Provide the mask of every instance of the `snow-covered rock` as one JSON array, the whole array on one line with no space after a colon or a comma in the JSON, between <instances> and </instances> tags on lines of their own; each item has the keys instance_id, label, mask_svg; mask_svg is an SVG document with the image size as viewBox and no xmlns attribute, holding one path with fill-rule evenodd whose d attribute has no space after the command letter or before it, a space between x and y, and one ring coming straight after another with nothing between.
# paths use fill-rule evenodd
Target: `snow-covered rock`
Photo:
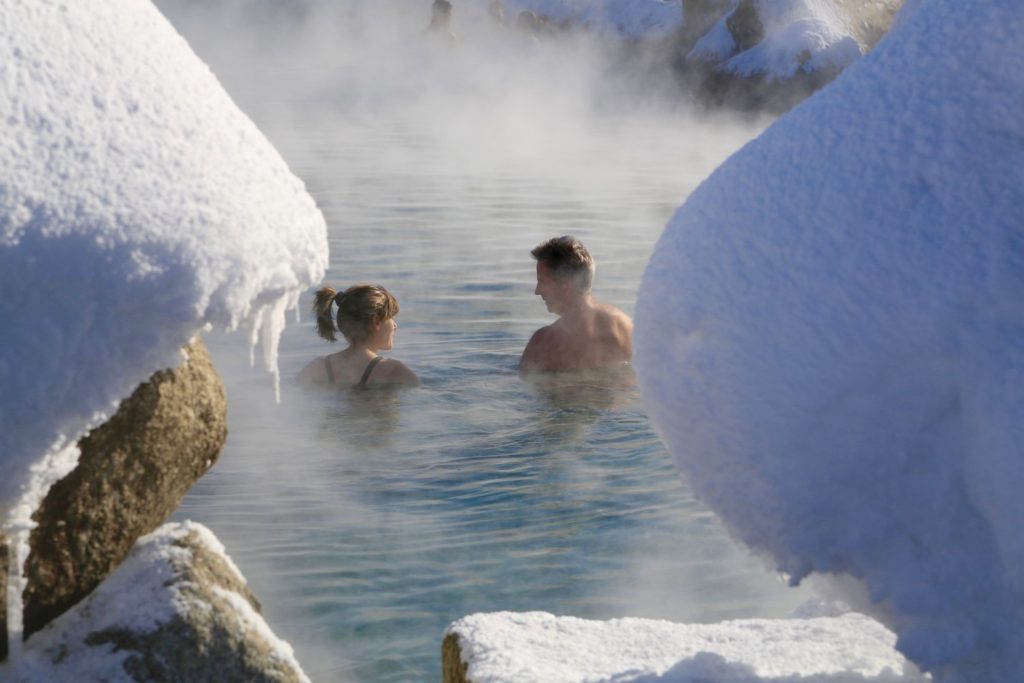
<instances>
[{"instance_id":1,"label":"snow-covered rock","mask_svg":"<svg viewBox=\"0 0 1024 683\"><path fill-rule=\"evenodd\" d=\"M198 524L188 522L165 525L140 541L118 569L85 600L30 640L16 669L3 672L11 683L103 681L130 683L137 681L248 681L258 683L309 683L290 646L273 635L260 613L260 606L248 590L243 577L210 531Z\"/></svg>"},{"instance_id":2,"label":"snow-covered rock","mask_svg":"<svg viewBox=\"0 0 1024 683\"><path fill-rule=\"evenodd\" d=\"M694 683L924 683L928 679L915 671L893 648L895 636L875 621L858 614L807 619L741 620L712 624L678 624L657 620L631 618L597 621L555 616L541 612L470 614L448 627L443 650L443 681L447 683Z\"/></svg>"},{"instance_id":3,"label":"snow-covered rock","mask_svg":"<svg viewBox=\"0 0 1024 683\"><path fill-rule=\"evenodd\" d=\"M678 47L686 56L682 63L684 69L699 76L700 89L709 100L749 107L788 107L825 84L869 50L889 28L903 0L888 0L866 3L859 0L735 0L731 2L712 2L708 0L685 0L686 23Z\"/></svg>"},{"instance_id":4,"label":"snow-covered rock","mask_svg":"<svg viewBox=\"0 0 1024 683\"><path fill-rule=\"evenodd\" d=\"M0 0L0 199L0 387L4 388L0 406L0 517L23 524L46 487L75 464L72 444L154 371L179 364L182 346L205 324L233 327L253 318L261 323L266 362L273 368L285 308L321 277L327 258L325 222L311 197L255 125L237 109L209 70L148 0L94 0L83 2Z\"/></svg>"},{"instance_id":5,"label":"snow-covered rock","mask_svg":"<svg viewBox=\"0 0 1024 683\"><path fill-rule=\"evenodd\" d=\"M722 11L720 4L703 11L719 14L714 23L689 52L689 58L716 64L721 70L741 76L763 75L769 78L791 79L797 72L846 67L874 45L887 30L902 0L866 3L855 0L738 0ZM712 17L699 14L696 8L689 17L694 23L707 24Z\"/></svg>"},{"instance_id":6,"label":"snow-covered rock","mask_svg":"<svg viewBox=\"0 0 1024 683\"><path fill-rule=\"evenodd\" d=\"M1024 49L1024 12L1017 0L964 3L957 0L926 0L869 54L723 164L688 200L666 227L644 275L637 307L636 366L651 419L694 489L747 545L767 554L797 582L812 572L849 574L862 584L879 618L899 635L898 649L943 681L1006 683L1024 672L1024 544L1018 526L1024 515L1024 223Z\"/></svg>"},{"instance_id":7,"label":"snow-covered rock","mask_svg":"<svg viewBox=\"0 0 1024 683\"><path fill-rule=\"evenodd\" d=\"M118 566L140 537L153 531L167 520L192 485L216 462L227 435L227 407L224 389L205 347L197 340L187 347L188 361L172 371L160 371L135 390L112 418L79 441L80 459L74 470L51 487L33 518L36 524L30 535L28 556L24 563L24 634L30 636L85 597ZM6 633L6 590L0 590L0 633ZM0 589L6 586L8 566L0 564ZM0 637L0 660L7 655L7 640Z\"/></svg>"}]
</instances>

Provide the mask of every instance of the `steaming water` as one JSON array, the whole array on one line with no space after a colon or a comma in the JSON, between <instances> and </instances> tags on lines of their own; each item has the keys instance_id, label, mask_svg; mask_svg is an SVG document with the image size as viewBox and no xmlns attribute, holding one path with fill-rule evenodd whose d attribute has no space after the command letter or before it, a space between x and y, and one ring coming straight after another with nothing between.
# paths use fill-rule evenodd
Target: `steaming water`
<instances>
[{"instance_id":1,"label":"steaming water","mask_svg":"<svg viewBox=\"0 0 1024 683\"><path fill-rule=\"evenodd\" d=\"M229 89L309 186L329 221L331 260L326 282L342 287L361 281L384 283L402 304L394 354L422 376L423 388L395 394L321 395L284 383L282 405L275 405L269 378L249 368L245 334L206 337L228 389L230 436L219 463L189 494L176 517L197 519L213 528L243 571L276 632L291 643L314 681L437 681L443 628L454 619L476 611L535 610L593 618L640 616L690 621L781 615L804 598L731 543L708 511L692 497L648 423L635 388L539 387L519 381L514 368L531 331L553 319L533 292L534 278L529 249L545 237L572 232L584 240L598 261L595 295L631 313L642 268L670 213L711 169L758 130L753 124L702 122L682 113L567 106L564 100L502 98L500 102L446 97L442 108L394 107L369 111L342 88L309 88L310 69L294 60L263 63L258 78L241 76L210 59ZM281 343L281 374L287 378L328 347L315 338L309 316L287 329Z\"/></svg>"}]
</instances>

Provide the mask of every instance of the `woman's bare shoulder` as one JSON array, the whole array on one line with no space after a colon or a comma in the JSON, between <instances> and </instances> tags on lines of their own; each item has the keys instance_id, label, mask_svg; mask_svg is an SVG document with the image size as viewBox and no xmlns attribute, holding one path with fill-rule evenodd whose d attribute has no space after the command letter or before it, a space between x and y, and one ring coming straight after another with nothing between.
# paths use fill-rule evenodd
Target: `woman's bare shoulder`
<instances>
[{"instance_id":1,"label":"woman's bare shoulder","mask_svg":"<svg viewBox=\"0 0 1024 683\"><path fill-rule=\"evenodd\" d=\"M329 381L326 375L325 364L327 356L319 356L307 364L300 372L297 376L297 380L304 383L315 384L325 384Z\"/></svg>"},{"instance_id":2,"label":"woman's bare shoulder","mask_svg":"<svg viewBox=\"0 0 1024 683\"><path fill-rule=\"evenodd\" d=\"M417 375L407 366L399 360L392 358L384 358L370 379L377 380L370 383L389 384L407 386L420 386L420 381Z\"/></svg>"}]
</instances>

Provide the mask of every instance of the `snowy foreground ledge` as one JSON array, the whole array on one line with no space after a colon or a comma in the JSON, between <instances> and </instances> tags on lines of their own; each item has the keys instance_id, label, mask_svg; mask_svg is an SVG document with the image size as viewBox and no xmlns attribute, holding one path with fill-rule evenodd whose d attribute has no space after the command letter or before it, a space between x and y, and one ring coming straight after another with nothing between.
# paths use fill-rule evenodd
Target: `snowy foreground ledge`
<instances>
[{"instance_id":1,"label":"snowy foreground ledge","mask_svg":"<svg viewBox=\"0 0 1024 683\"><path fill-rule=\"evenodd\" d=\"M11 683L94 681L178 680L271 681L309 683L289 644L277 638L269 629L243 577L212 533L204 526L191 522L167 524L141 539L121 565L91 595L31 639L14 669L3 672Z\"/></svg>"},{"instance_id":2,"label":"snowy foreground ledge","mask_svg":"<svg viewBox=\"0 0 1024 683\"><path fill-rule=\"evenodd\" d=\"M922 683L931 679L918 673L894 648L895 635L874 620L859 614L804 619L740 620L711 624L677 624L659 620L629 618L601 621L555 616L542 612L515 613L503 612L470 615L453 623L447 631L444 652L444 682L499 683L695 683Z\"/></svg>"}]
</instances>

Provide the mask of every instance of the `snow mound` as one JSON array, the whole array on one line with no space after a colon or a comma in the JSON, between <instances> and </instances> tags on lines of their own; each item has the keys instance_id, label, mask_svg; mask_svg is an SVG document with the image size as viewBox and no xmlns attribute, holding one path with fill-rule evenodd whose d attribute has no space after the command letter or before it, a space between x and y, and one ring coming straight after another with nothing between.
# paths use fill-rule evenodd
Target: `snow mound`
<instances>
[{"instance_id":1,"label":"snow mound","mask_svg":"<svg viewBox=\"0 0 1024 683\"><path fill-rule=\"evenodd\" d=\"M673 217L654 251L642 283L637 310L637 370L651 418L693 487L742 541L772 557L796 582L813 572L848 574L862 583L882 620L898 634L900 651L944 681L1005 682L1024 672L1024 540L1017 527L1024 513L1024 307L1024 49L1024 15L1017 0L977 3L933 0L917 4L868 55L722 165Z\"/></svg>"},{"instance_id":2,"label":"snow mound","mask_svg":"<svg viewBox=\"0 0 1024 683\"><path fill-rule=\"evenodd\" d=\"M328 258L324 219L301 182L160 13L147 0L102 0L78 2L0 0L0 236L0 386L4 387L0 415L0 516L29 487L30 469L48 453L56 453L114 410L116 403L156 370L179 364L181 347L207 323L233 328L259 315L268 364L274 366L277 335L283 323L283 308L322 276ZM36 476L44 490L49 476Z\"/></svg>"},{"instance_id":3,"label":"snow mound","mask_svg":"<svg viewBox=\"0 0 1024 683\"><path fill-rule=\"evenodd\" d=\"M626 683L643 681L665 683L759 683L924 683L927 679L906 666L906 660L892 648L896 637L875 621L856 613L830 618L771 620L741 620L710 624L676 624L665 621L633 618L595 621L536 612L523 613L502 612L467 616L452 624L446 632L458 635L462 661L468 665L467 678L475 683Z\"/></svg>"},{"instance_id":4,"label":"snow mound","mask_svg":"<svg viewBox=\"0 0 1024 683\"><path fill-rule=\"evenodd\" d=\"M760 43L728 60L722 68L742 76L765 74L772 78L791 78L798 71L816 71L829 68L841 70L861 57L860 47L838 12L829 0L791 0L782 4L776 0L769 2L762 0L759 4L760 16L766 36Z\"/></svg>"},{"instance_id":5,"label":"snow mound","mask_svg":"<svg viewBox=\"0 0 1024 683\"><path fill-rule=\"evenodd\" d=\"M758 43L737 53L739 48L728 27L728 21L737 14L736 8L724 15L695 45L689 54L689 58L707 62L718 63L721 70L743 77L763 76L771 80L792 78L799 72L813 72L825 70L840 71L861 57L862 50L846 17L830 0L758 0L753 6L763 36Z\"/></svg>"}]
</instances>

